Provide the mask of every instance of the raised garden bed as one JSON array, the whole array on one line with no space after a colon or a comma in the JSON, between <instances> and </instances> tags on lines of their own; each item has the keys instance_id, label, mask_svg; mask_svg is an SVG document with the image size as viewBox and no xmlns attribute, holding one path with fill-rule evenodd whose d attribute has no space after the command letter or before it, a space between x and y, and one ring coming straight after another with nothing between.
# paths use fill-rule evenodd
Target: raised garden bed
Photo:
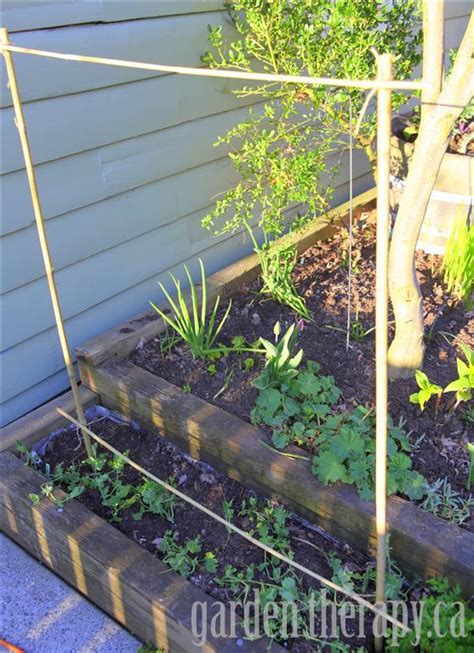
<instances>
[{"instance_id":1,"label":"raised garden bed","mask_svg":"<svg viewBox=\"0 0 474 653\"><path fill-rule=\"evenodd\" d=\"M372 551L375 543L373 502L361 500L352 486L341 484L322 486L312 475L309 460L287 457L266 447L268 433L246 421L255 398L248 376L246 383L240 383L238 364L230 357L216 362L216 372L210 376L205 366L194 361L181 350L180 356L158 354L155 339L164 329L156 314L149 312L84 345L77 352L83 382L101 396L101 402L138 421L148 428L154 428L185 451L264 495L281 500L299 514L322 526L330 533L365 551ZM346 272L341 269L342 250L322 244L307 252L297 272L297 283L314 312L315 321L302 332L300 341L308 358L313 358L321 364L325 373L334 375L348 406L373 400L373 342L370 334L353 344L346 355L344 334L339 331L345 324ZM400 497L391 496L387 504L393 556L406 573L447 576L470 596L474 585L474 536L466 529L441 520ZM419 416L407 402L414 383L398 382L391 390L391 412L394 419L403 414L416 438L426 432L413 463L430 481L445 475L460 493L464 492L467 458L463 448L467 432L457 415L446 423L427 412ZM279 319L284 328L294 319L290 312L270 302L262 302L251 290L259 269L256 257L249 257L209 278L209 290L224 297L234 294L234 308L222 338L243 334L248 340L261 335L270 339L275 321ZM459 309L445 305L428 270L433 262L422 258L422 280L434 291L427 294L427 324L434 327L427 355L427 372L437 375L436 382L444 383L455 361L455 348L436 335L439 331L453 332L467 343L472 337L467 316ZM373 294L373 242L361 232L354 305L359 305L359 320L365 330L372 328ZM334 226L307 229L298 246L301 252L334 234ZM374 196L373 192L356 198L356 216L371 210ZM229 365L233 371L231 389L214 398L229 372ZM347 217L348 205L334 212L341 217ZM177 384L190 384L192 394L185 393ZM455 465L445 461L448 453Z\"/></svg>"},{"instance_id":2,"label":"raised garden bed","mask_svg":"<svg viewBox=\"0 0 474 653\"><path fill-rule=\"evenodd\" d=\"M212 636L211 621L221 608L211 601L216 600L226 607L226 631L230 632L230 600L241 600L246 587L263 591L279 586L288 596L276 594L273 601L296 599L302 619L298 628L305 629L307 602L312 593L320 589L314 581L269 558L254 546L179 499L172 501L164 515L147 510L137 520L138 502L127 505L128 496L115 503L105 503L99 490L88 486L85 477L95 477L86 461L86 452L74 429L70 427L55 432L32 448L34 457L21 461L10 452L1 454L2 522L8 535L143 640L168 651L256 651L290 651L306 653L314 650L314 642L300 637L289 640L284 648L265 637L253 642L245 640L246 633L238 626L232 638ZM127 451L132 459L160 478L170 480L189 496L248 531L254 532L268 544L284 553L290 550L295 561L338 583L347 574L346 580L369 579L365 592L374 590L375 562L359 551L290 513L276 503L267 501L207 465L181 453L175 446L137 426L101 409L100 413L88 418L94 431L120 451ZM108 471L111 485L119 479L132 495L145 479L126 464L119 472L105 465L96 472L96 476ZM339 645L353 643L350 637L359 631L359 614L346 622L349 637L336 636ZM357 639L356 645L370 649L372 614L368 610L364 614L366 637ZM417 599L422 588L400 581L400 588L407 598ZM198 542L199 550L190 549L184 560L177 562L175 546L183 548L190 542ZM52 479L55 483L54 498L43 496L44 483ZM80 484L85 488L78 499L68 499L68 493ZM81 471L81 480L66 480L69 470ZM162 497L168 503L173 497L165 491ZM398 583L399 572L393 567L394 580ZM199 605L194 617L197 625L193 625L193 606ZM171 551L162 544L173 542ZM224 503L231 508L231 514L225 512ZM112 461L112 456L105 452L105 459ZM317 633L318 621L312 624ZM199 621L205 615L205 624Z\"/></svg>"}]
</instances>

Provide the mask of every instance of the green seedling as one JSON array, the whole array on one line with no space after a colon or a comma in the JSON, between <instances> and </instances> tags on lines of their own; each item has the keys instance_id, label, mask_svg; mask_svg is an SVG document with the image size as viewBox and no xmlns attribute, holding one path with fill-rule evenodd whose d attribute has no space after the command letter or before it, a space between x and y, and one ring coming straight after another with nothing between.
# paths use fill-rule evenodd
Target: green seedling
<instances>
[{"instance_id":1,"label":"green seedling","mask_svg":"<svg viewBox=\"0 0 474 653\"><path fill-rule=\"evenodd\" d=\"M416 383L420 389L419 392L411 394L409 398L409 402L420 405L420 410L423 411L427 402L428 402L433 395L437 397L435 408L435 413L437 414L443 390L441 387L431 382L426 374L420 370L416 370L415 375Z\"/></svg>"},{"instance_id":2,"label":"green seedling","mask_svg":"<svg viewBox=\"0 0 474 653\"><path fill-rule=\"evenodd\" d=\"M459 345L466 359L466 363L462 358L457 357L457 364L458 378L450 383L444 390L444 392L455 392L456 402L454 409L463 401L469 401L472 397L472 391L474 387L474 351L468 346L461 343Z\"/></svg>"}]
</instances>

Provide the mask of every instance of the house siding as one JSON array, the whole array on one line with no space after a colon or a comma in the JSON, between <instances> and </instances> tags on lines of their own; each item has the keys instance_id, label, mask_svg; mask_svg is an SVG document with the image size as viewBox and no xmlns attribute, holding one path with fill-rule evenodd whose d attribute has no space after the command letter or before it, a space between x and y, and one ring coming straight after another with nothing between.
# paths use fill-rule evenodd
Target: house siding
<instances>
[{"instance_id":1,"label":"house siding","mask_svg":"<svg viewBox=\"0 0 474 653\"><path fill-rule=\"evenodd\" d=\"M212 147L216 137L245 116L251 99L237 99L232 92L235 82L65 62L18 54L14 56L21 93L66 327L72 347L145 309L150 299L159 300L156 281L166 282L168 271L179 272L184 261L197 271L197 258L202 256L209 274L249 252L251 245L240 235L215 239L199 225L218 195L235 183L236 175L224 149ZM0 361L2 374L1 426L9 423L67 388L68 383L54 324L18 137L2 62L1 126L2 130L1 190L2 196L2 278L1 299L2 325ZM93 55L196 66L207 45L207 26L219 24L230 30L227 15L220 2L34 2L3 2L2 24L12 31L11 41L22 46ZM356 153L354 192L366 190L373 182L363 155ZM469 3L449 3L457 5L450 21L450 37L455 43L465 24ZM339 176L334 202L347 200L347 165Z\"/></svg>"}]
</instances>

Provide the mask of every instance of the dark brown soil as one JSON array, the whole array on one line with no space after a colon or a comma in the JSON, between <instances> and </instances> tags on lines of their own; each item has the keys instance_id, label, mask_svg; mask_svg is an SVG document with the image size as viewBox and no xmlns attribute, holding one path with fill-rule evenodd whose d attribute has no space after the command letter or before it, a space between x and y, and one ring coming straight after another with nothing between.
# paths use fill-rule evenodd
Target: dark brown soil
<instances>
[{"instance_id":1,"label":"dark brown soil","mask_svg":"<svg viewBox=\"0 0 474 653\"><path fill-rule=\"evenodd\" d=\"M242 501L257 497L260 510L265 504L265 500L203 463L193 460L157 434L148 432L135 425L119 424L107 418L91 422L91 428L120 451L128 451L131 458L161 479L173 479L183 492L223 516L222 500L233 501L235 509L234 524L245 530L251 529L253 523L238 514ZM146 514L140 521L133 520L134 507L123 512L123 519L114 526L155 555L161 558L160 541L168 530L174 531L181 545L200 534L202 542L202 555L209 551L214 553L219 561L217 573L208 573L202 564L190 580L216 599L227 602L233 599L232 591L217 584L215 579L223 575L225 566L229 564L244 572L251 563L261 563L264 559L263 552L237 535L228 533L226 529L214 520L183 501L178 500L173 524L157 515ZM332 552L353 571L362 571L375 564L372 559L321 530L290 514L287 524L290 533L291 545L295 560L325 577L331 578L332 572L328 556ZM81 439L72 430L66 430L52 438L43 456L43 463L49 464L52 471L58 463L67 464L85 459L85 453ZM106 519L110 518L109 510L102 506L97 492L89 490L78 499L96 513ZM314 645L302 639L288 642L288 648L298 653L314 651ZM142 479L132 467L126 467L122 482L137 486ZM316 583L304 575L303 580L305 590L316 587ZM365 645L371 651L370 641L357 639L355 646ZM409 594L415 599L419 598L419 589ZM354 620L353 628L354 633L357 626Z\"/></svg>"},{"instance_id":2,"label":"dark brown soil","mask_svg":"<svg viewBox=\"0 0 474 653\"><path fill-rule=\"evenodd\" d=\"M305 323L297 344L304 349L305 358L315 360L321 365L323 374L331 374L344 394L340 409L362 404L374 405L374 335L373 330L359 342L351 342L347 351L345 330L348 299L348 272L345 263L348 239L345 231L329 242L316 244L300 258L294 276L296 285L314 316L314 321ZM468 469L467 441L474 439L461 415L462 406L452 413L448 409L448 394L444 397L440 411L435 415L433 399L422 414L419 408L408 401L409 395L418 390L414 379L391 382L389 390L389 410L394 421L404 418L406 430L411 432L413 441L423 437L413 458L415 467L431 482L447 476L455 490L464 495ZM254 370L248 372L242 369L245 356L233 354L214 362L216 373L208 372L209 361L194 360L185 345L178 345L168 353L161 352L159 339L155 339L130 355L131 361L181 387L189 385L194 394L247 420L258 393L251 383L264 364L262 357L256 358ZM443 287L439 273L440 258L418 252L416 261L419 282L422 290L427 342L424 370L432 381L443 387L456 378L456 357L461 353L456 343L461 342L474 346L474 315L449 298ZM221 341L229 345L233 336L242 335L251 343L262 336L272 341L274 324L279 320L283 331L296 320L292 311L258 294L259 286L257 282L234 297L230 315L221 334ZM354 232L354 271L352 283L352 322L358 318L366 331L374 327L375 287L375 241L374 212L363 215ZM216 396L232 373L227 389Z\"/></svg>"}]
</instances>

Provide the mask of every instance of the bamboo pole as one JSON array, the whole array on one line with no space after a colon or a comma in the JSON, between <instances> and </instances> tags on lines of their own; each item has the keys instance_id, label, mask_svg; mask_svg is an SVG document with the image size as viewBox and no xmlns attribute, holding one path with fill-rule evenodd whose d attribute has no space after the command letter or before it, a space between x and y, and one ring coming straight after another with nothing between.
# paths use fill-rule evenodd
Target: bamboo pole
<instances>
[{"instance_id":1,"label":"bamboo pole","mask_svg":"<svg viewBox=\"0 0 474 653\"><path fill-rule=\"evenodd\" d=\"M410 632L410 628L377 606L372 604L364 598L351 590L347 589L307 568L257 539L197 501L188 496L175 487L160 479L110 444L87 427L84 427L90 437L113 454L147 478L158 484L169 492L206 514L233 532L239 535L247 541L294 568L333 590L343 594L368 609L376 615L388 621L406 633ZM77 420L60 408L56 408L58 413L72 423L79 426Z\"/></svg>"},{"instance_id":2,"label":"bamboo pole","mask_svg":"<svg viewBox=\"0 0 474 653\"><path fill-rule=\"evenodd\" d=\"M25 163L31 197L40 244L52 305L62 351L75 403L79 423L88 455L92 455L91 441L88 434L83 430L86 423L83 409L80 398L70 350L65 330L54 274L54 268L52 263L36 179L20 96L12 57L9 50L2 47L14 109L16 126L18 130ZM8 32L5 28L0 28L0 45L8 45L9 41Z\"/></svg>"},{"instance_id":3,"label":"bamboo pole","mask_svg":"<svg viewBox=\"0 0 474 653\"><path fill-rule=\"evenodd\" d=\"M388 381L387 362L388 340L388 263L390 204L390 180L391 98L391 89L379 88L377 99L377 220L376 243L376 400L376 521L377 540L376 604L383 607L385 600L385 581L387 556L386 519L387 463ZM392 54L382 54L377 57L378 80L392 80ZM383 650L384 641L382 636L375 636L375 647L377 652Z\"/></svg>"},{"instance_id":4,"label":"bamboo pole","mask_svg":"<svg viewBox=\"0 0 474 653\"><path fill-rule=\"evenodd\" d=\"M431 108L435 103L441 91L443 74L444 34L444 0L423 0L423 78L425 84L422 90L421 101L421 125L426 120Z\"/></svg>"},{"instance_id":5,"label":"bamboo pole","mask_svg":"<svg viewBox=\"0 0 474 653\"><path fill-rule=\"evenodd\" d=\"M70 61L146 70L175 74L232 79L238 79L250 81L261 81L279 83L290 83L321 86L368 89L377 89L382 88L394 90L423 90L423 81L401 80L364 80L338 79L323 77L315 77L300 75L254 73L224 69L226 70L165 65L117 59L62 53L15 46L8 43L0 43L0 49L5 51Z\"/></svg>"}]
</instances>

